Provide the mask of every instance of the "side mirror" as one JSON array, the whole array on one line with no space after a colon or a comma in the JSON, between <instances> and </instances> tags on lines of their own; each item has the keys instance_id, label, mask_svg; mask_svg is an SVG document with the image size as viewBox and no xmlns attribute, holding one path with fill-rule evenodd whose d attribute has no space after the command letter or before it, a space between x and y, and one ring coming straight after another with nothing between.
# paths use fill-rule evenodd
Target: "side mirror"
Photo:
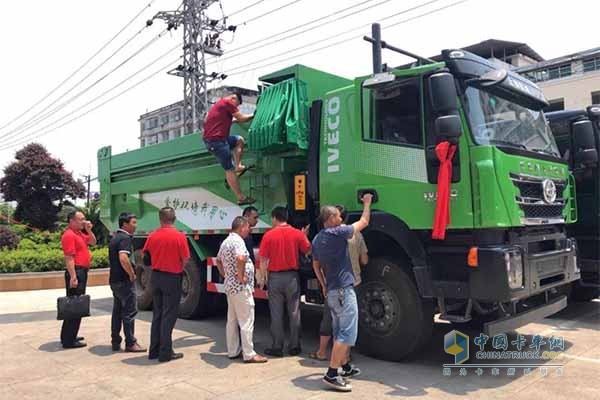
<instances>
[{"instance_id":1,"label":"side mirror","mask_svg":"<svg viewBox=\"0 0 600 400\"><path fill-rule=\"evenodd\" d=\"M458 109L457 102L457 93L453 75L448 72L442 72L431 75L429 78L429 93L433 109L436 113L445 114L449 114Z\"/></svg>"},{"instance_id":2,"label":"side mirror","mask_svg":"<svg viewBox=\"0 0 600 400\"><path fill-rule=\"evenodd\" d=\"M582 164L588 166L598 164L598 152L595 146L594 130L591 120L583 120L572 122L573 143L574 151L574 160L577 165Z\"/></svg>"},{"instance_id":3,"label":"side mirror","mask_svg":"<svg viewBox=\"0 0 600 400\"><path fill-rule=\"evenodd\" d=\"M455 139L461 136L462 132L461 125L461 121L458 115L446 115L438 117L435 121L436 137L442 139Z\"/></svg>"}]
</instances>

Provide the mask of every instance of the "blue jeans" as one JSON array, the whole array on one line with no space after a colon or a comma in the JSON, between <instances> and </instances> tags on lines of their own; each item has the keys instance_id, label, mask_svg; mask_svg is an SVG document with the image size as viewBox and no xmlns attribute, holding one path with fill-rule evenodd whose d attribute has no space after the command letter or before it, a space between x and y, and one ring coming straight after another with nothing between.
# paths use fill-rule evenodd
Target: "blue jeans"
<instances>
[{"instance_id":1,"label":"blue jeans","mask_svg":"<svg viewBox=\"0 0 600 400\"><path fill-rule=\"evenodd\" d=\"M357 300L354 288L351 285L345 288L329 290L327 294L327 301L332 317L332 331L334 340L348 346L355 346L358 334L358 309Z\"/></svg>"},{"instance_id":2,"label":"blue jeans","mask_svg":"<svg viewBox=\"0 0 600 400\"><path fill-rule=\"evenodd\" d=\"M204 143L209 152L211 152L216 158L223 168L224 170L229 171L234 169L231 150L235 147L242 138L241 136L233 135L229 135L226 139L213 141L204 140Z\"/></svg>"}]
</instances>

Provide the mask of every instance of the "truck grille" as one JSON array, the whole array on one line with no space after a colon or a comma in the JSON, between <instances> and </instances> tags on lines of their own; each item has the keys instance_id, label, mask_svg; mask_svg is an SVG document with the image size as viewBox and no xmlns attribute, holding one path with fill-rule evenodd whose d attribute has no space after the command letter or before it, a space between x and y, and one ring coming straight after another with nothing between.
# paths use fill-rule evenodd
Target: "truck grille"
<instances>
[{"instance_id":1,"label":"truck grille","mask_svg":"<svg viewBox=\"0 0 600 400\"><path fill-rule=\"evenodd\" d=\"M564 193L567 181L563 180L552 179L556 189L556 198L553 202L549 203L545 200L543 190L543 182L547 179L529 175L510 173L510 178L520 193L514 198L524 213L524 220L525 224L545 223L550 219L554 222L557 220L564 220L563 215L563 210L566 204Z\"/></svg>"}]
</instances>

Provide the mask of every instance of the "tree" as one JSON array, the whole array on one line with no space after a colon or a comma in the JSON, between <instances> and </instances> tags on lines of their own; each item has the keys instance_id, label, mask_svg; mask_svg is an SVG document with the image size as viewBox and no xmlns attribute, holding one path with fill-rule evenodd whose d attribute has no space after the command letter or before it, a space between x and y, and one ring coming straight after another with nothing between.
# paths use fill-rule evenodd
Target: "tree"
<instances>
[{"instance_id":1,"label":"tree","mask_svg":"<svg viewBox=\"0 0 600 400\"><path fill-rule=\"evenodd\" d=\"M34 227L41 229L53 229L56 221L58 212L66 198L76 199L85 197L85 189L81 180L75 180L70 172L65 170L62 161L53 158L43 146L33 142L20 150L15 155L16 160L7 166L4 170L4 176L0 180L0 191L6 201L17 201L17 206L14 213L14 218L27 223Z\"/></svg>"}]
</instances>

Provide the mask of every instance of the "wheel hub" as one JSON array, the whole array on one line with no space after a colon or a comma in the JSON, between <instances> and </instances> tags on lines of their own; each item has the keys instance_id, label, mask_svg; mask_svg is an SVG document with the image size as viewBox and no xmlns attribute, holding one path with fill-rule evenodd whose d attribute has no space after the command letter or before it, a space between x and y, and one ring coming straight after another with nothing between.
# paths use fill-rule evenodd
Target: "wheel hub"
<instances>
[{"instance_id":1,"label":"wheel hub","mask_svg":"<svg viewBox=\"0 0 600 400\"><path fill-rule=\"evenodd\" d=\"M360 321L362 326L379 334L384 334L392 330L400 319L400 315L399 304L396 297L388 286L381 282L371 282L364 285L361 289L359 296L359 305Z\"/></svg>"},{"instance_id":2,"label":"wheel hub","mask_svg":"<svg viewBox=\"0 0 600 400\"><path fill-rule=\"evenodd\" d=\"M185 269L182 278L182 285L181 302L183 303L188 295L189 294L190 286L190 280L188 275Z\"/></svg>"}]
</instances>

